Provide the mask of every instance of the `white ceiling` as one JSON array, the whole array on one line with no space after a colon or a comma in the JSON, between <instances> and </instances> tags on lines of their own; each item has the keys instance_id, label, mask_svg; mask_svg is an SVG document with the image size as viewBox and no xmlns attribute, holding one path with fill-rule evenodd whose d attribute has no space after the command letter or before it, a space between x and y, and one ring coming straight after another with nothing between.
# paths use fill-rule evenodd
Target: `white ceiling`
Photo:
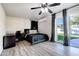
<instances>
[{"instance_id":1,"label":"white ceiling","mask_svg":"<svg viewBox=\"0 0 79 59\"><path fill-rule=\"evenodd\" d=\"M72 8L67 11L69 16L79 16L79 6L75 6L77 7Z\"/></svg>"},{"instance_id":2,"label":"white ceiling","mask_svg":"<svg viewBox=\"0 0 79 59\"><path fill-rule=\"evenodd\" d=\"M38 20L43 18L47 16L47 15L51 15L49 13L38 15L38 14L40 11L40 9L33 10L29 9L33 7L37 7L41 6L40 3L2 3L2 5L5 11L6 15L11 16L17 17L28 18L31 20ZM50 9L55 13L62 10L66 8L68 8L74 5L79 4L77 3L61 3L61 5L59 6L53 7L49 7L49 9Z\"/></svg>"}]
</instances>

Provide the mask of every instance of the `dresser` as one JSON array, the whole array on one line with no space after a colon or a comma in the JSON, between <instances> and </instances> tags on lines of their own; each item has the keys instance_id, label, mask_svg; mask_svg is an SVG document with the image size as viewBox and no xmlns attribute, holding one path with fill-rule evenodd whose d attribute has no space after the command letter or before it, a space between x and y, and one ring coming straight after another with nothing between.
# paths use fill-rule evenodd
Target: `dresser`
<instances>
[{"instance_id":1,"label":"dresser","mask_svg":"<svg viewBox=\"0 0 79 59\"><path fill-rule=\"evenodd\" d=\"M3 39L3 49L8 49L6 48L14 47L16 43L15 40L16 39L15 35L9 34L8 34L4 36Z\"/></svg>"}]
</instances>

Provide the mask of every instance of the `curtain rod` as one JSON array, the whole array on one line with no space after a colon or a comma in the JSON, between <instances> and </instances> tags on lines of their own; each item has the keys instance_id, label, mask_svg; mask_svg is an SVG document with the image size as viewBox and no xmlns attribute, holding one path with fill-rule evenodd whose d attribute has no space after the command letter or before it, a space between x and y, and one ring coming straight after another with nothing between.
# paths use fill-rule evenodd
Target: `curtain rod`
<instances>
[{"instance_id":1,"label":"curtain rod","mask_svg":"<svg viewBox=\"0 0 79 59\"><path fill-rule=\"evenodd\" d=\"M72 6L68 8L64 8L67 10L73 8L77 6L79 6L79 4ZM62 12L62 9L61 11L54 13L52 14L56 14Z\"/></svg>"}]
</instances>

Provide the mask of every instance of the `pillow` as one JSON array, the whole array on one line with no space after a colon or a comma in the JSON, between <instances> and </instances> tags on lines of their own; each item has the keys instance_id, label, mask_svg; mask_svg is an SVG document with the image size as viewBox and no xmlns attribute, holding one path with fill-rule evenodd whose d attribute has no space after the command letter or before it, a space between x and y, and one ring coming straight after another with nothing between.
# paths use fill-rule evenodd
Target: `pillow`
<instances>
[{"instance_id":1,"label":"pillow","mask_svg":"<svg viewBox=\"0 0 79 59\"><path fill-rule=\"evenodd\" d=\"M37 30L29 30L31 31L28 33L33 34L37 33Z\"/></svg>"}]
</instances>

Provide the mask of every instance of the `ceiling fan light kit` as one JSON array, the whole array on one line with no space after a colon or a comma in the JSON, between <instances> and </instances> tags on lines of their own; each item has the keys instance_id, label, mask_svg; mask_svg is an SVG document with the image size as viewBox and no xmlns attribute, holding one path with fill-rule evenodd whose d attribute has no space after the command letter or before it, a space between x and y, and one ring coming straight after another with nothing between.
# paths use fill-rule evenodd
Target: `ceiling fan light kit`
<instances>
[{"instance_id":1,"label":"ceiling fan light kit","mask_svg":"<svg viewBox=\"0 0 79 59\"><path fill-rule=\"evenodd\" d=\"M47 12L52 13L54 12L47 7L51 7L58 6L61 4L59 3L52 3L54 4L43 3L45 4L41 3L41 7L35 7L30 9L32 10L41 8L41 11L39 13L40 16L41 14L46 12L47 14Z\"/></svg>"},{"instance_id":2,"label":"ceiling fan light kit","mask_svg":"<svg viewBox=\"0 0 79 59\"><path fill-rule=\"evenodd\" d=\"M45 12L48 12L48 8L45 8Z\"/></svg>"},{"instance_id":3,"label":"ceiling fan light kit","mask_svg":"<svg viewBox=\"0 0 79 59\"><path fill-rule=\"evenodd\" d=\"M41 8L41 10L44 14L45 11L44 8Z\"/></svg>"}]
</instances>

